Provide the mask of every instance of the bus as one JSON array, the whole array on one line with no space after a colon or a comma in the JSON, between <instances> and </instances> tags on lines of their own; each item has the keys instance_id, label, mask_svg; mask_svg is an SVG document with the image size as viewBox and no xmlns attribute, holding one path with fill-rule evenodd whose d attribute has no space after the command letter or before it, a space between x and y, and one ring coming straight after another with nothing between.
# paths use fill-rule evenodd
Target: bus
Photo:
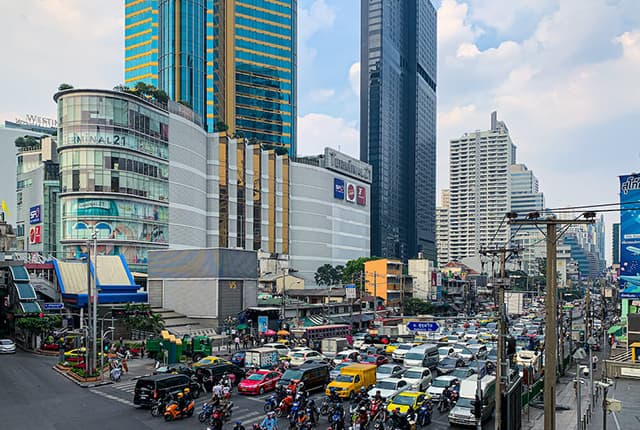
<instances>
[{"instance_id":1,"label":"bus","mask_svg":"<svg viewBox=\"0 0 640 430\"><path fill-rule=\"evenodd\" d=\"M304 338L313 343L319 346L322 339L332 337L348 337L351 333L351 327L345 324L343 325L326 325L310 327L307 327L303 329L293 329L292 332L297 338Z\"/></svg>"}]
</instances>

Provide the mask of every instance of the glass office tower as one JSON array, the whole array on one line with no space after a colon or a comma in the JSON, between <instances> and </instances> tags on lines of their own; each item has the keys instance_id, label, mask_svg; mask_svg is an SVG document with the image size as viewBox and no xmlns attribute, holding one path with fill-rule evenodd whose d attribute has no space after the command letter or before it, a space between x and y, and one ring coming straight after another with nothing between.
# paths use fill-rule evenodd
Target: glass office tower
<instances>
[{"instance_id":1,"label":"glass office tower","mask_svg":"<svg viewBox=\"0 0 640 430\"><path fill-rule=\"evenodd\" d=\"M158 0L125 0L125 85L132 86L141 81L158 87Z\"/></svg>"},{"instance_id":2,"label":"glass office tower","mask_svg":"<svg viewBox=\"0 0 640 430\"><path fill-rule=\"evenodd\" d=\"M206 129L211 132L220 130L222 123L226 124L229 133L268 146L287 148L289 155L295 155L296 89L296 38L297 0L129 0L126 4L127 25L133 24L134 19L144 21L149 7L151 16L156 10L156 18L137 26L151 26L151 31L145 34L146 28L126 28L126 84L133 85L139 80L154 84L165 90L173 100L186 102L206 120ZM157 44L155 72L133 68L148 63L151 70L154 66L150 59L131 58L137 55L147 37ZM154 73L159 77L153 82Z\"/></svg>"},{"instance_id":3,"label":"glass office tower","mask_svg":"<svg viewBox=\"0 0 640 430\"><path fill-rule=\"evenodd\" d=\"M360 159L373 165L371 228L371 255L406 260L422 252L425 257L433 261L436 256L435 231L436 139L436 96L437 22L436 10L429 0L408 0L400 2L381 0L361 0L361 126Z\"/></svg>"}]
</instances>

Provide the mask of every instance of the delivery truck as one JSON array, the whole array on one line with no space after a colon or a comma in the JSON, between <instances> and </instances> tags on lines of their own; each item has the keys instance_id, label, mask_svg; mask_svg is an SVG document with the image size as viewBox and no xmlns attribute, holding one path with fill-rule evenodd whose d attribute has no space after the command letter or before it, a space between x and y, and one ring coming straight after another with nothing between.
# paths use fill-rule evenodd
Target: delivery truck
<instances>
[{"instance_id":1,"label":"delivery truck","mask_svg":"<svg viewBox=\"0 0 640 430\"><path fill-rule=\"evenodd\" d=\"M349 347L347 339L342 337L334 337L322 339L321 346L321 350L322 354L329 358L333 358L339 352Z\"/></svg>"},{"instance_id":2,"label":"delivery truck","mask_svg":"<svg viewBox=\"0 0 640 430\"><path fill-rule=\"evenodd\" d=\"M271 368L279 363L279 355L277 350L273 348L268 348L261 348L251 349L246 351L245 362L245 366L253 366L264 369Z\"/></svg>"}]
</instances>

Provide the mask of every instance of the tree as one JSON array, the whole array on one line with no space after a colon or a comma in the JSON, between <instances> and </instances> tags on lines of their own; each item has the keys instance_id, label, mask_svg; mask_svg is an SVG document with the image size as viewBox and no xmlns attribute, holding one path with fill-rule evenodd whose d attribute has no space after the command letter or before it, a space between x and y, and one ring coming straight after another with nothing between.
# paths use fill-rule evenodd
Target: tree
<instances>
[{"instance_id":1,"label":"tree","mask_svg":"<svg viewBox=\"0 0 640 430\"><path fill-rule=\"evenodd\" d=\"M159 314L153 313L149 305L141 304L136 305L134 304L127 304L125 308L125 316L124 323L129 330L137 330L157 333L164 328L164 323Z\"/></svg>"},{"instance_id":2,"label":"tree","mask_svg":"<svg viewBox=\"0 0 640 430\"><path fill-rule=\"evenodd\" d=\"M361 257L354 260L349 260L346 264L342 271L342 283L355 283L360 273L364 272L364 263L368 261L380 259L377 257Z\"/></svg>"},{"instance_id":3,"label":"tree","mask_svg":"<svg viewBox=\"0 0 640 430\"><path fill-rule=\"evenodd\" d=\"M420 299L414 298L410 298L405 301L404 306L404 310L405 314L412 315L421 315L430 314L432 311L432 307L431 303L425 301Z\"/></svg>"},{"instance_id":4,"label":"tree","mask_svg":"<svg viewBox=\"0 0 640 430\"><path fill-rule=\"evenodd\" d=\"M229 127L224 121L218 121L215 123L214 130L217 132L224 132L228 131Z\"/></svg>"},{"instance_id":5,"label":"tree","mask_svg":"<svg viewBox=\"0 0 640 430\"><path fill-rule=\"evenodd\" d=\"M329 264L324 264L318 268L314 275L314 279L317 285L332 285L332 270L334 270L333 266Z\"/></svg>"},{"instance_id":6,"label":"tree","mask_svg":"<svg viewBox=\"0 0 640 430\"><path fill-rule=\"evenodd\" d=\"M24 135L26 136L16 138L14 142L17 148L18 147L19 148L36 147L40 145L40 139L36 137L32 136Z\"/></svg>"},{"instance_id":7,"label":"tree","mask_svg":"<svg viewBox=\"0 0 640 430\"><path fill-rule=\"evenodd\" d=\"M67 90L74 89L74 86L71 85L67 83L61 83L58 87L58 91L62 91Z\"/></svg>"}]
</instances>

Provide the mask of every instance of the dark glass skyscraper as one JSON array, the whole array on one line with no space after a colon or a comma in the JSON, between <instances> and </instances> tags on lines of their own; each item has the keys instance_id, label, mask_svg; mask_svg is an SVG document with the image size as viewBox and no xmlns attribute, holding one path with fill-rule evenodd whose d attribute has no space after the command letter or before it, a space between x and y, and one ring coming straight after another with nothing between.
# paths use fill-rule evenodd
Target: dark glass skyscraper
<instances>
[{"instance_id":1,"label":"dark glass skyscraper","mask_svg":"<svg viewBox=\"0 0 640 430\"><path fill-rule=\"evenodd\" d=\"M371 229L371 254L382 257L412 258L421 250L426 258L436 260L435 231L436 157L436 102L437 18L435 9L429 0L388 1L384 0L361 0L361 126L360 159L373 165Z\"/></svg>"}]
</instances>

